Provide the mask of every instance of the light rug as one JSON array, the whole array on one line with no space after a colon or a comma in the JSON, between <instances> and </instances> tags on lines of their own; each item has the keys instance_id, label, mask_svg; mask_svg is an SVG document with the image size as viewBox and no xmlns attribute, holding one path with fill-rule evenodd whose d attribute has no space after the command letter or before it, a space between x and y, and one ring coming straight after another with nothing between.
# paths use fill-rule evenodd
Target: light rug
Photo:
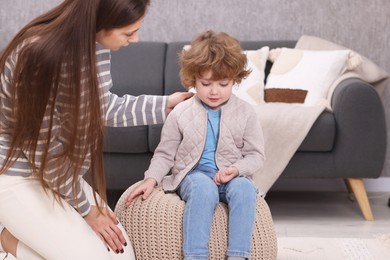
<instances>
[{"instance_id":1,"label":"light rug","mask_svg":"<svg viewBox=\"0 0 390 260\"><path fill-rule=\"evenodd\" d=\"M390 234L385 235L379 235L374 238L330 238L308 237L278 237L278 260L386 260L390 259Z\"/></svg>"},{"instance_id":2,"label":"light rug","mask_svg":"<svg viewBox=\"0 0 390 260\"><path fill-rule=\"evenodd\" d=\"M386 235L379 235L375 238L368 239L354 238L329 238L307 237L278 237L278 249L277 260L390 260L390 234ZM10 260L16 260L13 256L10 255L5 259ZM6 256L0 252L0 259L2 259Z\"/></svg>"}]
</instances>

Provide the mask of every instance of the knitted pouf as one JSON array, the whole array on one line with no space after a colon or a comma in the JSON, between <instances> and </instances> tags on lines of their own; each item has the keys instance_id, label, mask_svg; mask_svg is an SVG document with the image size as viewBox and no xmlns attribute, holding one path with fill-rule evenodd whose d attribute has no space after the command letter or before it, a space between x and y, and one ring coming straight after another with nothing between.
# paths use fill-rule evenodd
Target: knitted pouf
<instances>
[{"instance_id":1,"label":"knitted pouf","mask_svg":"<svg viewBox=\"0 0 390 260\"><path fill-rule=\"evenodd\" d=\"M139 183L136 183L127 189L122 195L117 204L115 210L115 214L126 230L127 234L132 242L137 260L152 260L163 259L172 260L176 259L179 260L183 259L182 248L182 227L185 202L181 200L177 194L173 193L165 194L161 187L155 188L152 194L144 202L139 195L129 206L125 206L125 199ZM251 260L269 260L276 259L277 251L277 244L276 235L269 207L263 198L259 197L257 201L255 227L252 235L251 254ZM215 210L211 231L211 237L209 243L209 259L216 260L226 260L228 225L228 210L226 204L220 202Z\"/></svg>"}]
</instances>

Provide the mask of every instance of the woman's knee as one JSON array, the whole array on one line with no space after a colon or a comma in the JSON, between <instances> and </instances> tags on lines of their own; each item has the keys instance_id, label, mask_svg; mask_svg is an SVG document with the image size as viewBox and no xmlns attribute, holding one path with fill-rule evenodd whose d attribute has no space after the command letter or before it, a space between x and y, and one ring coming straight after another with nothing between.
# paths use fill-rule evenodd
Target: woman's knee
<instances>
[{"instance_id":1,"label":"woman's knee","mask_svg":"<svg viewBox=\"0 0 390 260\"><path fill-rule=\"evenodd\" d=\"M109 249L105 247L104 243L100 241L99 240L97 244L95 240L93 241L84 241L80 244L68 245L67 249L63 250L66 251L61 255L61 259L65 260L70 259L84 259L105 260L110 260L113 258L110 256L110 252Z\"/></svg>"}]
</instances>

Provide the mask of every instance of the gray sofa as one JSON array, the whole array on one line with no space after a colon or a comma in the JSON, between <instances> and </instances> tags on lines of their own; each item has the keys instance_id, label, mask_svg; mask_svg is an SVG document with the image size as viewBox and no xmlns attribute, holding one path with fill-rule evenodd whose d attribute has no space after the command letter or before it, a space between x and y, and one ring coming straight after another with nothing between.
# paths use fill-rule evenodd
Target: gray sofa
<instances>
[{"instance_id":1,"label":"gray sofa","mask_svg":"<svg viewBox=\"0 0 390 260\"><path fill-rule=\"evenodd\" d=\"M378 95L369 84L358 79L349 79L340 83L334 93L332 100L333 112L324 111L315 123L300 147L282 174L281 178L341 178L345 180L349 192L354 192L364 216L368 220L372 219L372 215L362 180L362 178L377 178L381 174L385 158L386 144L386 127L383 106ZM179 68L177 54L187 42L175 42L171 43L157 42L141 42L112 53L112 74L114 85L112 91L119 95L127 94L138 95L144 94L161 95L167 95L177 91L184 91L180 83L178 74ZM135 182L141 180L160 138L161 125L121 128L107 128L104 153L107 186L108 190L122 192ZM278 47L295 47L295 41L253 41L251 42L242 42L242 48L247 50L258 49L263 46ZM270 71L271 64L267 64L266 75Z\"/></svg>"}]
</instances>

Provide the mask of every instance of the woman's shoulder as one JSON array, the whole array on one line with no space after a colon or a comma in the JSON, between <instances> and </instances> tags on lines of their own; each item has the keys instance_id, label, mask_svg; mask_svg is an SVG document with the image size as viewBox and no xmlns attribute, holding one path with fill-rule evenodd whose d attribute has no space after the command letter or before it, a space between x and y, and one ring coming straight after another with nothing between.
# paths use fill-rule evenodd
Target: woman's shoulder
<instances>
[{"instance_id":1,"label":"woman's shoulder","mask_svg":"<svg viewBox=\"0 0 390 260\"><path fill-rule=\"evenodd\" d=\"M97 62L98 64L102 62L103 61L110 61L111 57L111 51L108 49L102 46L101 44L97 43L96 44L96 56Z\"/></svg>"}]
</instances>

